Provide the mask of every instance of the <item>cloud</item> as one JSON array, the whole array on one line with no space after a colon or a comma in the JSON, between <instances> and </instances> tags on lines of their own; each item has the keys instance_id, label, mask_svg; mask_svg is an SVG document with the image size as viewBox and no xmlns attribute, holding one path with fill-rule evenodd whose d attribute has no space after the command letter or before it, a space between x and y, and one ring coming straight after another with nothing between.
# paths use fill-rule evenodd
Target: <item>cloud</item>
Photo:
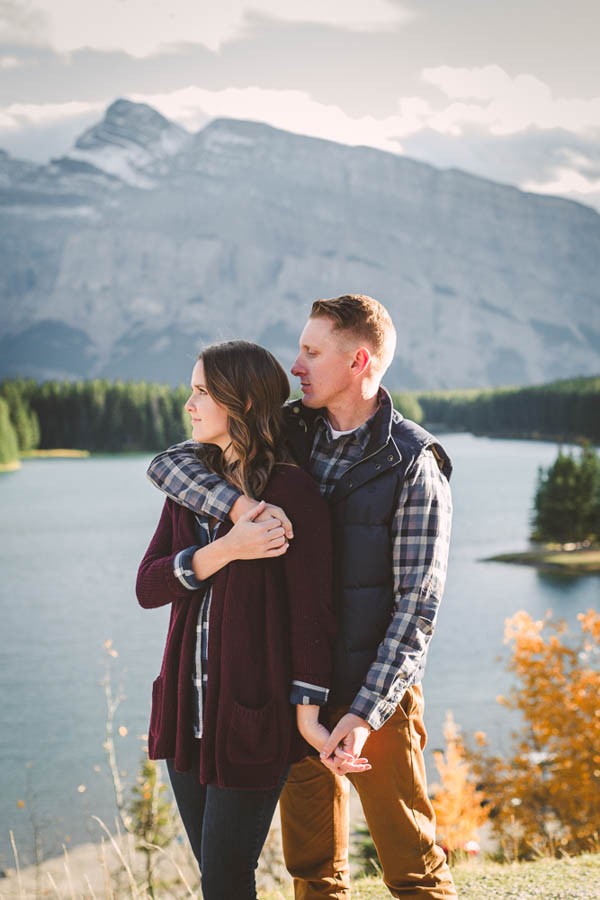
<instances>
[{"instance_id":1,"label":"cloud","mask_svg":"<svg viewBox=\"0 0 600 900\"><path fill-rule=\"evenodd\" d=\"M414 133L403 140L403 151L409 155L442 168L453 167L491 180L512 184L531 192L564 196L600 209L600 129L581 136L559 129L544 130L534 127L513 134L493 135L481 125L468 125L459 136L429 129Z\"/></svg>"},{"instance_id":2,"label":"cloud","mask_svg":"<svg viewBox=\"0 0 600 900\"><path fill-rule=\"evenodd\" d=\"M400 115L379 119L372 116L351 117L338 106L320 103L304 91L263 89L258 87L232 88L212 92L194 86L183 89L163 94L131 94L131 99L148 103L169 118L175 119L190 130L197 129L210 118L227 117L260 121L289 131L349 144L363 144L391 151L398 151L398 135L409 133L420 127L419 113L421 101L403 101Z\"/></svg>"},{"instance_id":3,"label":"cloud","mask_svg":"<svg viewBox=\"0 0 600 900\"><path fill-rule=\"evenodd\" d=\"M44 11L38 8L34 8L27 0L0 0L0 44L27 44L42 39L48 27L48 20Z\"/></svg>"},{"instance_id":4,"label":"cloud","mask_svg":"<svg viewBox=\"0 0 600 900\"><path fill-rule=\"evenodd\" d=\"M81 0L35 0L36 9L46 22L44 32L46 41L57 51L67 53L86 47L102 50L123 50L132 56L145 57L171 46L174 50L179 43L199 44L217 52L225 43L244 34L251 26L253 18L257 15L280 21L331 25L339 29L363 32L384 30L396 27L414 18L413 14L393 0L296 0L282 4L281 0L232 0L221 4L199 0L171 0L167 3L150 3L146 0L103 0L102 4Z\"/></svg>"},{"instance_id":5,"label":"cloud","mask_svg":"<svg viewBox=\"0 0 600 900\"><path fill-rule=\"evenodd\" d=\"M537 193L557 195L584 196L600 193L600 178L591 179L579 172L564 168L560 168L555 171L553 179L545 181L526 181L520 186L525 190Z\"/></svg>"},{"instance_id":6,"label":"cloud","mask_svg":"<svg viewBox=\"0 0 600 900\"><path fill-rule=\"evenodd\" d=\"M0 129L7 132L19 130L31 126L36 127L61 123L97 111L104 111L105 103L96 103L72 101L58 104L13 104L0 108Z\"/></svg>"},{"instance_id":7,"label":"cloud","mask_svg":"<svg viewBox=\"0 0 600 900\"><path fill-rule=\"evenodd\" d=\"M476 123L486 126L491 133L498 135L511 134L535 126L544 129L563 128L576 133L582 133L589 129L600 127L600 96L589 99L571 98L555 98L547 84L530 74L520 74L512 78L498 65L490 65L482 67L465 68L444 66L423 69L422 74L423 81L435 86L454 102L429 117L428 126L446 133L460 134L463 125ZM472 100L482 101L478 103L456 102Z\"/></svg>"},{"instance_id":8,"label":"cloud","mask_svg":"<svg viewBox=\"0 0 600 900\"><path fill-rule=\"evenodd\" d=\"M438 87L451 99L492 99L505 93L510 89L511 79L503 69L495 64L482 67L474 68L466 68L443 66L432 68L425 68L422 72L423 80Z\"/></svg>"},{"instance_id":9,"label":"cloud","mask_svg":"<svg viewBox=\"0 0 600 900\"><path fill-rule=\"evenodd\" d=\"M5 56L0 56L0 70L4 70L18 68L26 65L25 61L15 56L3 55Z\"/></svg>"}]
</instances>

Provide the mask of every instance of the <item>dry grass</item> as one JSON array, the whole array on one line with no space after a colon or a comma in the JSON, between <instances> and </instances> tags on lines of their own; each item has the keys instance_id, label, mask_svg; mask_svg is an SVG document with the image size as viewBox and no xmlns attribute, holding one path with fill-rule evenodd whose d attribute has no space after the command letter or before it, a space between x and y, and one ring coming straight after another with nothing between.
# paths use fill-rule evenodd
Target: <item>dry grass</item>
<instances>
[{"instance_id":1,"label":"dry grass","mask_svg":"<svg viewBox=\"0 0 600 900\"><path fill-rule=\"evenodd\" d=\"M11 833L14 866L0 881L0 900L90 900L150 900L151 895L145 882L146 862L145 856L136 846L136 838L131 834L122 832L117 822L117 832L111 832L99 818L93 817L98 827L99 842L81 845L69 850L63 847L63 855L46 860L37 867L33 865L21 868L18 851ZM198 868L186 839L181 834L166 850L156 847L155 881L156 885L154 896L157 900L178 900L201 897ZM257 878L259 895L280 898L292 895L279 892L292 883L283 865L279 827L277 821L269 834L262 853Z\"/></svg>"},{"instance_id":2,"label":"dry grass","mask_svg":"<svg viewBox=\"0 0 600 900\"><path fill-rule=\"evenodd\" d=\"M33 450L21 453L21 457L24 459L69 458L67 459L87 458L90 456L90 452L86 450L70 449L66 449L56 448L58 449L37 450Z\"/></svg>"},{"instance_id":3,"label":"dry grass","mask_svg":"<svg viewBox=\"0 0 600 900\"><path fill-rule=\"evenodd\" d=\"M131 835L110 836L101 824L103 839L99 844L84 845L44 863L36 873L35 866L14 872L0 882L0 900L36 900L43 898L70 900L147 900L150 896L143 881L144 861ZM544 859L528 863L499 864L481 860L466 862L454 867L453 872L460 900L586 900L597 900L600 877L600 854L588 854L560 860ZM160 881L155 897L159 900L201 897L195 863L183 841L161 854L157 868ZM281 868L277 833L269 840L259 872L259 900L294 900L290 881ZM383 900L390 896L379 878L359 878L353 880L353 900Z\"/></svg>"}]
</instances>

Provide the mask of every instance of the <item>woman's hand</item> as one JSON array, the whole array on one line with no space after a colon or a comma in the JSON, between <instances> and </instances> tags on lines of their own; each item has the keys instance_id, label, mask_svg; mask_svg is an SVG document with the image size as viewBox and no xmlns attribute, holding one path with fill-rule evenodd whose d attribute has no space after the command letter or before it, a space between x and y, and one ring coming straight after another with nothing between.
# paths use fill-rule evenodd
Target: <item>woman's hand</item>
<instances>
[{"instance_id":1,"label":"woman's hand","mask_svg":"<svg viewBox=\"0 0 600 900\"><path fill-rule=\"evenodd\" d=\"M296 710L297 726L303 738L313 747L320 752L329 737L329 732L326 727L319 722L318 718L320 707L316 705L297 705Z\"/></svg>"},{"instance_id":2,"label":"woman's hand","mask_svg":"<svg viewBox=\"0 0 600 900\"><path fill-rule=\"evenodd\" d=\"M263 502L262 511L258 514L257 521L266 521L270 518L276 518L285 531L286 538L290 541L293 537L293 527L291 522L282 508L272 504ZM229 512L229 516L234 525L238 522L241 516L256 507L257 501L242 494L234 504Z\"/></svg>"},{"instance_id":3,"label":"woman's hand","mask_svg":"<svg viewBox=\"0 0 600 900\"><path fill-rule=\"evenodd\" d=\"M256 521L265 510L266 503L262 501L239 517L232 529L221 540L225 542L231 559L254 559L275 557L283 555L289 547L284 528L276 518L269 517L266 521Z\"/></svg>"}]
</instances>

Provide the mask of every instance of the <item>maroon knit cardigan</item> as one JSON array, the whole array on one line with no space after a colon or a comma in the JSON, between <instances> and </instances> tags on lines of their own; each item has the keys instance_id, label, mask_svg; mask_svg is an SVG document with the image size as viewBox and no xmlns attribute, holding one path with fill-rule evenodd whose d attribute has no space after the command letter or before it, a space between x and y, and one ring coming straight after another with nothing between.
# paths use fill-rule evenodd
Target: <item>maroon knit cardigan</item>
<instances>
[{"instance_id":1,"label":"maroon knit cardigan","mask_svg":"<svg viewBox=\"0 0 600 900\"><path fill-rule=\"evenodd\" d=\"M274 472L261 498L284 508L293 523L294 537L287 552L278 558L234 561L213 576L208 658L208 675L198 777L202 783L229 787L263 789L275 786L288 764L304 757L309 749L295 727L295 710L289 700L292 679L328 687L330 682L334 625L331 574L331 529L328 509L313 480L298 467L282 464ZM203 592L186 590L173 573L173 560L178 551L197 543L193 513L167 499L157 528L138 570L136 593L142 608L152 608L171 603L171 614L161 670L152 687L152 708L149 735L149 754L151 759L174 758L177 771L190 771L194 760L193 712L194 696L192 679L198 614ZM230 522L220 524L216 537L224 535L232 526Z\"/></svg>"}]
</instances>

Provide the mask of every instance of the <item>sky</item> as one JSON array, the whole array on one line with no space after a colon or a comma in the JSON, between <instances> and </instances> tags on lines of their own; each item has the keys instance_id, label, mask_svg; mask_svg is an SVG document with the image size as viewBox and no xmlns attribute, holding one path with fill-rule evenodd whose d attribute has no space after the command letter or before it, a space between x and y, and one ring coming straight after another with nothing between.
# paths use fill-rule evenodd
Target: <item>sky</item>
<instances>
[{"instance_id":1,"label":"sky","mask_svg":"<svg viewBox=\"0 0 600 900\"><path fill-rule=\"evenodd\" d=\"M600 0L285 0L0 0L0 147L12 155L42 162L67 153L79 134L103 117L106 107L118 97L145 102L193 132L219 115L261 121L287 130L356 145L367 145L419 159L443 168L455 167L527 190L569 197L600 209Z\"/></svg>"}]
</instances>

